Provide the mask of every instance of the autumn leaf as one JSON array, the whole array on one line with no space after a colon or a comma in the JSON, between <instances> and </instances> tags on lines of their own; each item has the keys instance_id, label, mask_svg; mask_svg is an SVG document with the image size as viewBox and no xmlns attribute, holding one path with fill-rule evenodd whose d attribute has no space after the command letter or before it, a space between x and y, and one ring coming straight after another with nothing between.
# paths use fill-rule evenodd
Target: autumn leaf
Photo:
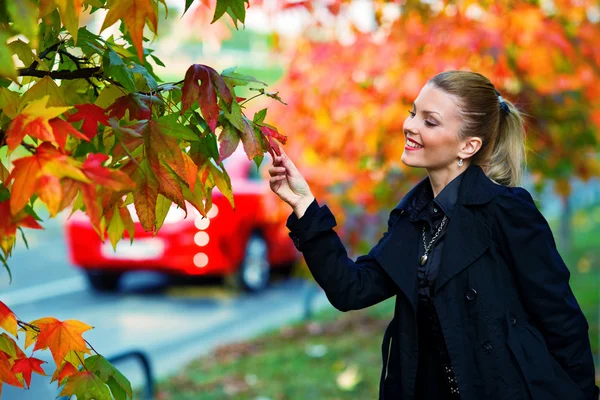
<instances>
[{"instance_id":1,"label":"autumn leaf","mask_svg":"<svg viewBox=\"0 0 600 400\"><path fill-rule=\"evenodd\" d=\"M55 217L60 210L60 206L62 201L62 188L60 183L60 179L53 175L43 175L38 179L37 184L36 192L41 200L46 204L51 217Z\"/></svg>"},{"instance_id":2,"label":"autumn leaf","mask_svg":"<svg viewBox=\"0 0 600 400\"><path fill-rule=\"evenodd\" d=\"M210 161L208 164L209 167L216 186L219 190L228 200L233 210L235 211L234 197L233 196L231 182L229 177L226 172L220 170L213 164Z\"/></svg>"},{"instance_id":3,"label":"autumn leaf","mask_svg":"<svg viewBox=\"0 0 600 400\"><path fill-rule=\"evenodd\" d=\"M27 356L25 354L17 344L14 339L10 337L4 332L0 335L0 351L2 351L12 358L23 358Z\"/></svg>"},{"instance_id":4,"label":"autumn leaf","mask_svg":"<svg viewBox=\"0 0 600 400\"><path fill-rule=\"evenodd\" d=\"M116 191L127 190L132 188L134 184L130 177L123 172L119 170L102 166L108 159L108 155L97 153L93 154L89 154L87 160L83 163L82 168L83 173L88 177L93 184L98 184Z\"/></svg>"},{"instance_id":5,"label":"autumn leaf","mask_svg":"<svg viewBox=\"0 0 600 400\"><path fill-rule=\"evenodd\" d=\"M108 118L114 117L118 120L122 119L125 115L126 111L129 111L129 120L146 120L150 119L152 115L151 110L151 104L155 98L153 97L140 95L132 93L118 98L107 108Z\"/></svg>"},{"instance_id":6,"label":"autumn leaf","mask_svg":"<svg viewBox=\"0 0 600 400\"><path fill-rule=\"evenodd\" d=\"M17 320L14 314L4 303L0 301L0 327L1 327L14 336L17 337Z\"/></svg>"},{"instance_id":7,"label":"autumn leaf","mask_svg":"<svg viewBox=\"0 0 600 400\"><path fill-rule=\"evenodd\" d=\"M12 370L12 367L10 361L5 353L0 352L0 384L5 383L21 388L23 388L23 384L20 382L15 374Z\"/></svg>"},{"instance_id":8,"label":"autumn leaf","mask_svg":"<svg viewBox=\"0 0 600 400\"><path fill-rule=\"evenodd\" d=\"M144 158L139 164L132 174L132 178L136 184L133 194L135 209L139 220L144 230L148 232L154 232L156 215L156 203L159 192L159 183L147 162Z\"/></svg>"},{"instance_id":9,"label":"autumn leaf","mask_svg":"<svg viewBox=\"0 0 600 400\"><path fill-rule=\"evenodd\" d=\"M83 371L68 377L64 387L59 396L71 396L76 395L78 399L93 400L111 400L112 398L108 387L94 372L88 371Z\"/></svg>"},{"instance_id":10,"label":"autumn leaf","mask_svg":"<svg viewBox=\"0 0 600 400\"><path fill-rule=\"evenodd\" d=\"M184 175L185 180L188 184L191 191L193 192L196 181L197 171L198 173L198 167L189 156L185 153L183 153L183 157L185 169L185 177Z\"/></svg>"},{"instance_id":11,"label":"autumn leaf","mask_svg":"<svg viewBox=\"0 0 600 400\"><path fill-rule=\"evenodd\" d=\"M260 127L260 131L264 134L267 139L269 147L267 149L270 153L273 159L275 158L274 152L280 155L277 140L284 144L287 142L287 137L279 133L276 128L265 124Z\"/></svg>"},{"instance_id":12,"label":"autumn leaf","mask_svg":"<svg viewBox=\"0 0 600 400\"><path fill-rule=\"evenodd\" d=\"M248 120L245 116L243 117L244 131L239 132L242 143L245 151L249 159L251 160L258 156L263 156L264 152L263 151L261 139L259 135L255 131L250 120Z\"/></svg>"},{"instance_id":13,"label":"autumn leaf","mask_svg":"<svg viewBox=\"0 0 600 400\"><path fill-rule=\"evenodd\" d=\"M79 372L79 370L71 363L67 362L63 362L60 368L56 369L51 379L51 382L58 381L59 386L62 385L64 380L69 377Z\"/></svg>"},{"instance_id":14,"label":"autumn leaf","mask_svg":"<svg viewBox=\"0 0 600 400\"><path fill-rule=\"evenodd\" d=\"M54 118L49 120L49 124L52 129L53 134L56 142L62 151L66 150L65 149L68 134L86 141L89 141L88 137L84 135L67 122L59 118Z\"/></svg>"},{"instance_id":15,"label":"autumn leaf","mask_svg":"<svg viewBox=\"0 0 600 400\"><path fill-rule=\"evenodd\" d=\"M156 13L157 7L154 0L120 0L109 2L110 7L100 31L102 31L112 25L120 19L124 22L131 36L133 43L136 48L139 60L143 62L144 58L143 49L143 31L147 18L150 23L148 25L155 34L157 33L157 17Z\"/></svg>"},{"instance_id":16,"label":"autumn leaf","mask_svg":"<svg viewBox=\"0 0 600 400\"><path fill-rule=\"evenodd\" d=\"M83 134L90 140L95 137L98 132L98 123L107 126L109 125L108 118L103 108L93 104L81 104L73 106L78 110L67 118L67 121L72 122L84 120L81 127Z\"/></svg>"},{"instance_id":17,"label":"autumn leaf","mask_svg":"<svg viewBox=\"0 0 600 400\"><path fill-rule=\"evenodd\" d=\"M194 64L188 68L184 80L184 84L182 90L182 114L192 106L196 100L199 104L202 115L213 132L215 131L219 114L219 107L217 101L217 90L219 95L228 106L232 105L233 97L229 89L220 74L209 66L198 64Z\"/></svg>"},{"instance_id":18,"label":"autumn leaf","mask_svg":"<svg viewBox=\"0 0 600 400\"><path fill-rule=\"evenodd\" d=\"M13 180L10 202L11 213L15 214L19 211L24 208L35 191L37 180L41 172L41 167L38 159L35 155L21 158L13 160L14 168L11 174L10 179Z\"/></svg>"},{"instance_id":19,"label":"autumn leaf","mask_svg":"<svg viewBox=\"0 0 600 400\"><path fill-rule=\"evenodd\" d=\"M40 329L33 351L49 348L51 352L56 365L60 365L69 351L73 350L90 353L81 334L86 331L92 329L92 327L79 321L73 320L60 321L52 317L47 317L30 322L30 323Z\"/></svg>"},{"instance_id":20,"label":"autumn leaf","mask_svg":"<svg viewBox=\"0 0 600 400\"><path fill-rule=\"evenodd\" d=\"M10 151L14 150L21 142L26 134L43 141L55 141L55 137L51 126L48 121L53 118L57 117L61 114L70 109L70 107L46 107L49 97L48 95L43 98L31 101L10 123L6 131L6 143Z\"/></svg>"},{"instance_id":21,"label":"autumn leaf","mask_svg":"<svg viewBox=\"0 0 600 400\"><path fill-rule=\"evenodd\" d=\"M12 368L13 373L21 373L25 382L28 388L30 386L32 372L42 375L46 375L44 371L40 365L46 362L32 357L30 358L20 358L16 360Z\"/></svg>"}]
</instances>

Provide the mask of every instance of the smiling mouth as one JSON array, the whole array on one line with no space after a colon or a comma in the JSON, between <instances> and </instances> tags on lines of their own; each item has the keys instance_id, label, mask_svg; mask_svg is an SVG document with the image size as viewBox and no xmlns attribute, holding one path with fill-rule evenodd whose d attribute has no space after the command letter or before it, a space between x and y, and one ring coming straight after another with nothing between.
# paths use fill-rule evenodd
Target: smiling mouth
<instances>
[{"instance_id":1,"label":"smiling mouth","mask_svg":"<svg viewBox=\"0 0 600 400\"><path fill-rule=\"evenodd\" d=\"M411 148L418 149L425 147L423 146L409 138L407 138L406 143L407 146Z\"/></svg>"}]
</instances>

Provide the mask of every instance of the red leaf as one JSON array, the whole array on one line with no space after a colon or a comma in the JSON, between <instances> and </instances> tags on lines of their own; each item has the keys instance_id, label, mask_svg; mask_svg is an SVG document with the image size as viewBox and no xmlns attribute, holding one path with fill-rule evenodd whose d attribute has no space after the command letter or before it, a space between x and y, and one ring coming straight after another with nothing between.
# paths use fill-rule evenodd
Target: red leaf
<instances>
[{"instance_id":1,"label":"red leaf","mask_svg":"<svg viewBox=\"0 0 600 400\"><path fill-rule=\"evenodd\" d=\"M147 120L151 118L151 112L150 105L151 99L147 96L142 96L134 94L129 94L124 96L117 98L113 104L107 109L109 118L115 117L119 120L123 118L127 109L129 112L129 120Z\"/></svg>"},{"instance_id":2,"label":"red leaf","mask_svg":"<svg viewBox=\"0 0 600 400\"><path fill-rule=\"evenodd\" d=\"M46 362L35 358L22 358L16 360L14 366L13 364L12 371L15 373L22 373L24 379L28 387L30 387L31 377L33 371L41 375L46 375L44 371L40 365Z\"/></svg>"},{"instance_id":3,"label":"red leaf","mask_svg":"<svg viewBox=\"0 0 600 400\"><path fill-rule=\"evenodd\" d=\"M125 174L121 171L105 167L102 164L108 159L108 155L98 153L96 154L89 154L87 160L83 163L82 170L85 174L93 183L102 185L118 191L132 188L134 185L133 181Z\"/></svg>"},{"instance_id":4,"label":"red leaf","mask_svg":"<svg viewBox=\"0 0 600 400\"><path fill-rule=\"evenodd\" d=\"M233 97L229 89L220 74L212 68L205 65L195 64L188 69L186 73L182 90L182 113L189 109L194 102L197 100L204 118L213 132L216 128L219 111L217 100L217 93L215 90L215 86L220 96L226 104L231 105Z\"/></svg>"},{"instance_id":5,"label":"red leaf","mask_svg":"<svg viewBox=\"0 0 600 400\"><path fill-rule=\"evenodd\" d=\"M74 365L69 362L64 362L61 368L57 368L52 377L50 382L58 381L59 386L63 384L63 380L79 372L79 371Z\"/></svg>"},{"instance_id":6,"label":"red leaf","mask_svg":"<svg viewBox=\"0 0 600 400\"><path fill-rule=\"evenodd\" d=\"M77 130L70 124L62 119L57 117L49 121L51 127L56 141L60 148L64 151L68 134L77 137L86 141L90 141L87 137Z\"/></svg>"},{"instance_id":7,"label":"red leaf","mask_svg":"<svg viewBox=\"0 0 600 400\"><path fill-rule=\"evenodd\" d=\"M91 140L98 132L98 123L108 126L108 119L103 108L93 104L80 104L74 106L78 111L69 116L67 120L71 122L83 120L82 130L86 137Z\"/></svg>"}]
</instances>

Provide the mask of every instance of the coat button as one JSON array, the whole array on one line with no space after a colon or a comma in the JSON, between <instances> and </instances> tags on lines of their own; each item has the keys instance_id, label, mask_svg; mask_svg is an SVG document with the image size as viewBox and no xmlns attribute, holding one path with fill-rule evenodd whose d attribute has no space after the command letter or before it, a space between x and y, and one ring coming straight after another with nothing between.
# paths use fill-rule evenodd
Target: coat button
<instances>
[{"instance_id":1,"label":"coat button","mask_svg":"<svg viewBox=\"0 0 600 400\"><path fill-rule=\"evenodd\" d=\"M296 248L300 251L300 241L298 237L294 236L293 238L293 242Z\"/></svg>"},{"instance_id":2,"label":"coat button","mask_svg":"<svg viewBox=\"0 0 600 400\"><path fill-rule=\"evenodd\" d=\"M482 347L485 354L490 354L493 348L492 344L488 342L486 342Z\"/></svg>"},{"instance_id":3,"label":"coat button","mask_svg":"<svg viewBox=\"0 0 600 400\"><path fill-rule=\"evenodd\" d=\"M475 289L471 288L466 293L466 299L469 301L473 301L475 300L477 296L477 292Z\"/></svg>"},{"instance_id":4,"label":"coat button","mask_svg":"<svg viewBox=\"0 0 600 400\"><path fill-rule=\"evenodd\" d=\"M512 315L511 316L511 323L514 327L516 325L517 321L516 317Z\"/></svg>"}]
</instances>

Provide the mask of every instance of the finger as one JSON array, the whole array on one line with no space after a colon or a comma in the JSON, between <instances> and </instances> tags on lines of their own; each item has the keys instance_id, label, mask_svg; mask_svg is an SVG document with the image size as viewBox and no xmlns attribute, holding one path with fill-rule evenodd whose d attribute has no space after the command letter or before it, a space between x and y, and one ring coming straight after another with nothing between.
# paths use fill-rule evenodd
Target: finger
<instances>
[{"instance_id":1,"label":"finger","mask_svg":"<svg viewBox=\"0 0 600 400\"><path fill-rule=\"evenodd\" d=\"M299 175L300 173L293 162L292 161L287 155L283 149L281 147L282 162L281 162L284 167L289 171L290 175Z\"/></svg>"},{"instance_id":2,"label":"finger","mask_svg":"<svg viewBox=\"0 0 600 400\"><path fill-rule=\"evenodd\" d=\"M278 174L283 174L286 172L286 168L285 167L281 167L273 166L274 167L270 167L268 171L271 176L280 175Z\"/></svg>"},{"instance_id":3,"label":"finger","mask_svg":"<svg viewBox=\"0 0 600 400\"><path fill-rule=\"evenodd\" d=\"M270 181L270 183L275 183L283 180L286 179L286 176L282 175L276 175L278 176L273 176L269 179Z\"/></svg>"}]
</instances>

